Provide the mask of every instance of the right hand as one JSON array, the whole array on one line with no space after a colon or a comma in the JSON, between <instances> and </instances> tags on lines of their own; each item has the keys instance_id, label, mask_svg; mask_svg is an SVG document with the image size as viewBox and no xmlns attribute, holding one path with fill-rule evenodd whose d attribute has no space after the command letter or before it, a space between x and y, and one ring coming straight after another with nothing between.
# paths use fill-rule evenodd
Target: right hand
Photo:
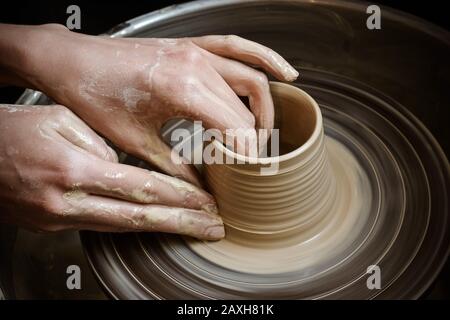
<instances>
[{"instance_id":1,"label":"right hand","mask_svg":"<svg viewBox=\"0 0 450 320\"><path fill-rule=\"evenodd\" d=\"M193 167L180 161L172 161L173 157L170 147L163 142L160 135L161 128L169 119L182 118L201 121L205 129L217 129L224 133L229 129L253 130L257 128L272 129L274 121L274 109L268 79L264 73L248 65L257 66L283 81L293 81L298 75L297 71L276 52L260 44L235 36L209 36L173 39L145 38L115 39L89 36L71 32L60 26L43 26L36 29L36 34L26 47L28 71L23 78L56 101L68 107L92 128L104 136L122 150L147 162L161 171L198 185L202 185ZM238 153L247 153L246 144L235 139ZM238 96L248 96L250 111ZM57 51L49 51L48 47L59 47ZM248 142L254 146L257 140L253 138Z\"/></svg>"},{"instance_id":2,"label":"right hand","mask_svg":"<svg viewBox=\"0 0 450 320\"><path fill-rule=\"evenodd\" d=\"M224 228L213 197L204 191L190 184L172 177L139 168L117 163L117 155L97 134L68 109L60 105L48 106L22 106L0 105L0 203L3 207L0 214L0 221L15 224L31 229L45 231L53 231L69 229L84 229L100 231L158 231L183 234L207 240L216 240L224 237Z\"/></svg>"}]
</instances>

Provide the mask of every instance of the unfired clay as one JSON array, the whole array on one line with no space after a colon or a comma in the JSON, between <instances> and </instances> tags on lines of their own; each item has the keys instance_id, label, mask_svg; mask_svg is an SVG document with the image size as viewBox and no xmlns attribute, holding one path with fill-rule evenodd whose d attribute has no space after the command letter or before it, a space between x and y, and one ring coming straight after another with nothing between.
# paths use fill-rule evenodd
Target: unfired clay
<instances>
[{"instance_id":1,"label":"unfired clay","mask_svg":"<svg viewBox=\"0 0 450 320\"><path fill-rule=\"evenodd\" d=\"M359 233L368 213L371 199L371 192L367 177L352 154L340 143L324 135L321 112L316 102L302 90L287 84L271 82L271 89L276 111L275 127L280 129L280 157L258 159L252 164L249 158L232 152L217 141L214 142L216 151L222 153L224 157L245 161L245 164L215 164L205 166L205 175L208 186L218 202L219 210L226 227L226 238L218 242L209 242L187 241L193 250L210 261L230 269L252 273L274 273L298 270L320 262L338 251L351 246L352 239ZM261 174L261 168L270 166L274 162L278 162L279 170L268 175Z\"/></svg>"}]
</instances>

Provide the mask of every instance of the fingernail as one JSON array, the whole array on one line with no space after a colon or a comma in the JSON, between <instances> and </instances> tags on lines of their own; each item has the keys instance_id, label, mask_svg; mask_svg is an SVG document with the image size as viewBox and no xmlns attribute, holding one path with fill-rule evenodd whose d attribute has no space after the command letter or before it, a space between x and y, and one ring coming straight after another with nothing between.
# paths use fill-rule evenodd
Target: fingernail
<instances>
[{"instance_id":1,"label":"fingernail","mask_svg":"<svg viewBox=\"0 0 450 320\"><path fill-rule=\"evenodd\" d=\"M205 237L206 235L207 240L219 240L224 238L225 236L225 230L223 225L221 226L214 226L207 229L206 230Z\"/></svg>"},{"instance_id":2,"label":"fingernail","mask_svg":"<svg viewBox=\"0 0 450 320\"><path fill-rule=\"evenodd\" d=\"M218 207L214 204L206 204L202 206L201 205L201 209L206 212L209 213L217 215L219 212Z\"/></svg>"},{"instance_id":3,"label":"fingernail","mask_svg":"<svg viewBox=\"0 0 450 320\"><path fill-rule=\"evenodd\" d=\"M173 224L174 228L174 232L182 234L189 235L198 239L209 240L218 240L224 237L225 233L222 218L218 215L213 215L205 211L186 209L173 208L174 213L175 212Z\"/></svg>"},{"instance_id":4,"label":"fingernail","mask_svg":"<svg viewBox=\"0 0 450 320\"><path fill-rule=\"evenodd\" d=\"M118 156L117 154L111 147L107 146L108 151L110 158L110 160L114 162L118 162L119 160L118 161Z\"/></svg>"},{"instance_id":5,"label":"fingernail","mask_svg":"<svg viewBox=\"0 0 450 320\"><path fill-rule=\"evenodd\" d=\"M286 69L286 80L291 81L292 81L296 80L299 75L299 72L294 68L290 65L288 63L288 67Z\"/></svg>"}]
</instances>

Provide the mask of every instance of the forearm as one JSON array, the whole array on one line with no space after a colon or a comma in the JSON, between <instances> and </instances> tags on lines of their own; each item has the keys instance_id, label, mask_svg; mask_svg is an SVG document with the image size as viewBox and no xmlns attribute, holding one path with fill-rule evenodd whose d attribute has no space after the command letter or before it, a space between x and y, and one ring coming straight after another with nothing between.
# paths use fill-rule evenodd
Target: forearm
<instances>
[{"instance_id":1,"label":"forearm","mask_svg":"<svg viewBox=\"0 0 450 320\"><path fill-rule=\"evenodd\" d=\"M30 37L30 27L4 24L0 24L0 85L14 85L26 87L32 86L30 82L29 84L24 77L24 67L28 65L27 51L25 47Z\"/></svg>"},{"instance_id":2,"label":"forearm","mask_svg":"<svg viewBox=\"0 0 450 320\"><path fill-rule=\"evenodd\" d=\"M61 25L47 25L31 26L0 24L0 85L13 85L35 89L42 91L56 83L63 72L64 64L69 58L63 50L65 41L61 41L71 33Z\"/></svg>"}]
</instances>

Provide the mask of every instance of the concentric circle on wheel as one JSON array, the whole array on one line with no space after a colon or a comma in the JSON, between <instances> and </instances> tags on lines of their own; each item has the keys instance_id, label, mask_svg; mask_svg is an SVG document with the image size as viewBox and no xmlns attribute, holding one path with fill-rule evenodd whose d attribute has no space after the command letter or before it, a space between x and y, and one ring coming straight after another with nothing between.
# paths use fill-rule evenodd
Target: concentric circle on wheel
<instances>
[{"instance_id":1,"label":"concentric circle on wheel","mask_svg":"<svg viewBox=\"0 0 450 320\"><path fill-rule=\"evenodd\" d=\"M368 215L360 229L359 234L346 244L346 248L329 255L325 263L299 266L298 270L276 273L240 272L208 261L194 251L181 236L161 234L109 234L82 232L82 238L88 258L95 272L107 291L115 298L243 298L261 299L312 298L416 298L423 292L442 264L442 257L447 255L449 247L448 191L450 178L448 161L439 146L423 125L403 107L390 98L363 84L344 77L311 69L301 71L302 79L296 84L311 95L320 105L323 115L326 135L344 145L360 164L370 181L372 200L368 206ZM382 274L382 289L370 290L366 286L367 268L372 265L380 266Z\"/></svg>"}]
</instances>

